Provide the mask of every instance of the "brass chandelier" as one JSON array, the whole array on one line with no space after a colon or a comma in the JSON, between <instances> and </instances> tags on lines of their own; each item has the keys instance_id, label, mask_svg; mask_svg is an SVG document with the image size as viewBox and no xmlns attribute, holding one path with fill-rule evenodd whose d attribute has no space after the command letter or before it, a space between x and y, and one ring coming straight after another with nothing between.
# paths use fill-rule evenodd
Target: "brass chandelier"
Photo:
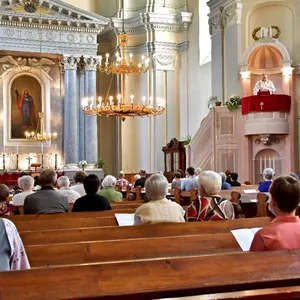
<instances>
[{"instance_id":1,"label":"brass chandelier","mask_svg":"<svg viewBox=\"0 0 300 300\"><path fill-rule=\"evenodd\" d=\"M124 122L127 117L133 117L156 116L161 114L165 111L164 100L160 99L156 99L158 104L155 108L151 97L147 100L145 96L139 101L134 101L134 95L131 95L129 99L126 99L125 82L125 75L139 75L148 71L150 66L150 58L145 59L145 55L141 57L141 62L138 63L133 61L133 54L129 53L129 60L125 54L125 49L128 45L129 37L125 32L124 27L124 1L122 1L122 33L117 35L119 51L116 52L115 57L115 61L109 62L109 54L105 54L105 62L103 62L103 57L99 56L98 70L112 76L108 91L105 99L98 97L97 101L92 97L88 98L84 98L82 104L83 108L82 109L85 114L112 117L120 117ZM109 96L110 88L112 84L112 80L115 75L120 75L122 80L121 89L121 94L119 94L114 98L113 96Z\"/></svg>"}]
</instances>

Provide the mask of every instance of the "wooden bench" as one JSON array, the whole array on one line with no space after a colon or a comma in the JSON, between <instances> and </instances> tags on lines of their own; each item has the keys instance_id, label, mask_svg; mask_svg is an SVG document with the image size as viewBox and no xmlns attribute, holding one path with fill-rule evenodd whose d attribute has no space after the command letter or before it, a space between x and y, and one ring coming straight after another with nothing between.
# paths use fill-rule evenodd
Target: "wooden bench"
<instances>
[{"instance_id":1,"label":"wooden bench","mask_svg":"<svg viewBox=\"0 0 300 300\"><path fill-rule=\"evenodd\" d=\"M156 299L218 293L231 292L290 286L298 285L300 278L299 260L300 250L296 251L283 251L248 253L240 253L193 257L168 258L153 260L110 263L102 263L65 267L47 268L17 272L6 272L0 273L0 290L1 298L7 300L24 300L93 299Z\"/></svg>"},{"instance_id":2,"label":"wooden bench","mask_svg":"<svg viewBox=\"0 0 300 300\"><path fill-rule=\"evenodd\" d=\"M128 239L113 241L79 242L75 243L36 245L32 246L28 245L25 246L31 267L42 267L64 265L80 264L113 261L122 261L148 259L155 259L161 257L168 257L210 255L208 254L241 252L242 250L231 233L221 233L217 234L206 234L179 236L172 237L150 238Z\"/></svg>"},{"instance_id":3,"label":"wooden bench","mask_svg":"<svg viewBox=\"0 0 300 300\"><path fill-rule=\"evenodd\" d=\"M268 217L266 218L262 218L242 219L210 222L196 222L176 224L175 223L142 225L138 226L120 227L119 226L109 227L80 228L56 230L38 231L28 231L20 232L20 235L25 245L37 245L59 243L96 241L132 239L138 238L161 237L176 236L205 234L228 233L231 229L247 228L262 227L268 224L272 219Z\"/></svg>"},{"instance_id":4,"label":"wooden bench","mask_svg":"<svg viewBox=\"0 0 300 300\"><path fill-rule=\"evenodd\" d=\"M26 215L18 215L2 216L5 218L9 219L14 222L27 221L33 221L50 220L54 219L55 220L72 219L76 220L78 218L89 218L110 217L114 217L116 213L128 213L130 214L135 213L135 209L131 208L125 209L116 209L104 211L96 212L98 211L92 212L78 212L68 213L52 214L48 214Z\"/></svg>"}]
</instances>

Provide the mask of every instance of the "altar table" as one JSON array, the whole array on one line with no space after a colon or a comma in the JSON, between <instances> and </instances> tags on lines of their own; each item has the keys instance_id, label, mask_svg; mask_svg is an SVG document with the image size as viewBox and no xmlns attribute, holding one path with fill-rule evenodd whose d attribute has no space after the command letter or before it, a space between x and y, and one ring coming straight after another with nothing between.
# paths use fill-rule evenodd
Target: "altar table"
<instances>
[{"instance_id":1,"label":"altar table","mask_svg":"<svg viewBox=\"0 0 300 300\"><path fill-rule=\"evenodd\" d=\"M282 94L277 94L273 95L264 95L251 96L245 97L241 99L242 113L243 115L247 114L251 112L272 112L276 111L281 112L289 112L291 107L291 96Z\"/></svg>"}]
</instances>

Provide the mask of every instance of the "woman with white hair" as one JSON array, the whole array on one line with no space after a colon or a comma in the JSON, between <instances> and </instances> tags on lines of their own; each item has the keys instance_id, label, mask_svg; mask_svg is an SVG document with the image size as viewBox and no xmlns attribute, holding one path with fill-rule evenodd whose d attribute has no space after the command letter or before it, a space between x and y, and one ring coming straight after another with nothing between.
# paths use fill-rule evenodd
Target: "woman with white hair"
<instances>
[{"instance_id":1,"label":"woman with white hair","mask_svg":"<svg viewBox=\"0 0 300 300\"><path fill-rule=\"evenodd\" d=\"M34 193L33 188L34 190L34 180L31 176L27 175L18 178L18 185L21 189L22 192L13 196L12 201L13 204L17 206L20 206L24 204L24 201L26 197L27 196Z\"/></svg>"},{"instance_id":2,"label":"woman with white hair","mask_svg":"<svg viewBox=\"0 0 300 300\"><path fill-rule=\"evenodd\" d=\"M111 202L122 202L123 200L123 194L115 190L116 183L117 181L115 177L111 175L107 175L104 179L102 183L102 185L103 189L98 192L98 194L106 198Z\"/></svg>"},{"instance_id":3,"label":"woman with white hair","mask_svg":"<svg viewBox=\"0 0 300 300\"><path fill-rule=\"evenodd\" d=\"M77 199L81 197L79 193L77 191L73 190L70 189L70 181L68 177L66 176L62 176L58 178L57 183L59 189L57 192L61 193L60 194L68 197L68 202L70 203L74 203Z\"/></svg>"},{"instance_id":4,"label":"woman with white hair","mask_svg":"<svg viewBox=\"0 0 300 300\"><path fill-rule=\"evenodd\" d=\"M219 193L221 189L222 181L221 177L218 173L211 171L204 171L199 175L198 180L199 190L200 196L194 205L193 203L188 209L188 219L192 220L193 219L198 221L215 220L234 219L234 208L231 202L219 196Z\"/></svg>"},{"instance_id":5,"label":"woman with white hair","mask_svg":"<svg viewBox=\"0 0 300 300\"><path fill-rule=\"evenodd\" d=\"M185 212L183 208L178 204L169 200L165 198L168 192L168 183L167 179L163 176L159 174L154 174L148 178L145 184L145 189L147 197L150 201L144 204L137 209L135 213L134 220L135 218L134 225L140 224L161 223L181 223L185 222L184 216Z\"/></svg>"},{"instance_id":6,"label":"woman with white hair","mask_svg":"<svg viewBox=\"0 0 300 300\"><path fill-rule=\"evenodd\" d=\"M263 172L263 176L264 182L260 183L259 187L258 185L258 190L261 192L268 192L270 186L273 181L272 179L274 175L274 172L272 168L265 168Z\"/></svg>"}]
</instances>

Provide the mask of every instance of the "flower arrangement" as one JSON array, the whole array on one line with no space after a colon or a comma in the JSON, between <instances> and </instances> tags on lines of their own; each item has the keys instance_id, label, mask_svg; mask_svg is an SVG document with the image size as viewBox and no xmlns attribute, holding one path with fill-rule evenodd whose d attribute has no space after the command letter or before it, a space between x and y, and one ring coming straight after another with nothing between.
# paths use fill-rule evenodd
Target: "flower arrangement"
<instances>
[{"instance_id":1,"label":"flower arrangement","mask_svg":"<svg viewBox=\"0 0 300 300\"><path fill-rule=\"evenodd\" d=\"M99 160L98 158L98 160L95 164L96 167L101 168L101 169L106 167L107 166L104 160L100 158Z\"/></svg>"},{"instance_id":2,"label":"flower arrangement","mask_svg":"<svg viewBox=\"0 0 300 300\"><path fill-rule=\"evenodd\" d=\"M225 104L230 111L233 111L237 109L241 104L241 100L239 96L235 95L232 95L228 97L226 102L225 103Z\"/></svg>"},{"instance_id":3,"label":"flower arrangement","mask_svg":"<svg viewBox=\"0 0 300 300\"><path fill-rule=\"evenodd\" d=\"M78 166L82 168L83 172L85 168L86 165L87 167L87 163L88 164L86 160L82 160L78 162Z\"/></svg>"}]
</instances>

